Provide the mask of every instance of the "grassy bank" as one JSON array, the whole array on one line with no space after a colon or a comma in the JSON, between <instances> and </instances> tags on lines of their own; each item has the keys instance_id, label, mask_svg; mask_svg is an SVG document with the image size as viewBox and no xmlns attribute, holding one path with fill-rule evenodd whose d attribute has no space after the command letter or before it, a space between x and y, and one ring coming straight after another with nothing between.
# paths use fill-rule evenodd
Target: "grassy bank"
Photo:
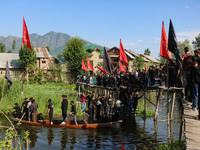
<instances>
[{"instance_id":1,"label":"grassy bank","mask_svg":"<svg viewBox=\"0 0 200 150\"><path fill-rule=\"evenodd\" d=\"M48 99L52 99L52 101L54 105L54 115L58 115L61 114L61 95L65 93L68 97L68 101L74 100L76 105L77 98L78 99L75 85L73 84L59 83L47 83L42 85L36 84L30 84L24 83L23 92L24 90L24 94L25 95L21 96L21 82L19 81L14 81L11 87L11 91L8 90L7 86L7 82L6 80L4 96L3 97L2 110L7 113L12 112L6 108L8 107L12 107L16 102L20 104L21 105L25 98L26 97L31 98L29 97L33 97L38 104L39 108L38 109L38 113L40 113L47 114L48 100ZM0 91L2 91L3 80L1 78L0 83L1 89ZM78 109L78 115L82 114L81 113L80 109ZM70 103L69 104L68 111L70 111L71 110Z\"/></svg>"},{"instance_id":2,"label":"grassy bank","mask_svg":"<svg viewBox=\"0 0 200 150\"><path fill-rule=\"evenodd\" d=\"M172 142L161 144L157 145L159 146L154 147L154 150L185 150L186 148L185 142L183 141L182 140L179 144L179 141L170 141Z\"/></svg>"},{"instance_id":3,"label":"grassy bank","mask_svg":"<svg viewBox=\"0 0 200 150\"><path fill-rule=\"evenodd\" d=\"M65 94L69 97L67 98L69 102L68 112L71 110L70 103L71 100L75 101L75 105L77 103L78 97L75 84L58 83L52 82L46 83L41 85L39 84L32 84L24 83L23 90L25 95L21 96L21 91L22 85L20 81L14 81L11 87L11 91L8 90L7 85L7 80L5 83L5 89L3 98L2 109L5 113L9 113L13 110L8 110L7 107L12 107L17 102L21 107L21 105L25 98L26 97L31 98L29 97L34 97L35 100L39 107L38 109L38 113L40 113L47 114L48 100L48 99L52 99L52 101L54 105L54 115L56 116L61 114L61 94ZM154 115L154 110L146 109L146 114L144 114L143 100L141 98L138 102L137 112L138 116L145 117L153 117ZM2 92L3 80L4 79L0 79L0 92L1 90L0 96ZM82 115L81 110L82 109L78 109L77 113L79 114L77 115Z\"/></svg>"}]
</instances>

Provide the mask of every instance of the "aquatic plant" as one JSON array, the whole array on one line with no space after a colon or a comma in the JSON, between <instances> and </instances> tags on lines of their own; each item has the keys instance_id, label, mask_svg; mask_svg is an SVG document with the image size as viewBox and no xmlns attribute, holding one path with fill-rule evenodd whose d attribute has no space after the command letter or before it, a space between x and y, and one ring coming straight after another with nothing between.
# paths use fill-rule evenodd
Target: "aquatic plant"
<instances>
[{"instance_id":1,"label":"aquatic plant","mask_svg":"<svg viewBox=\"0 0 200 150\"><path fill-rule=\"evenodd\" d=\"M154 147L153 149L156 150L185 150L186 148L185 141L180 141L182 142L176 141L172 141L168 143L159 144L159 145Z\"/></svg>"}]
</instances>

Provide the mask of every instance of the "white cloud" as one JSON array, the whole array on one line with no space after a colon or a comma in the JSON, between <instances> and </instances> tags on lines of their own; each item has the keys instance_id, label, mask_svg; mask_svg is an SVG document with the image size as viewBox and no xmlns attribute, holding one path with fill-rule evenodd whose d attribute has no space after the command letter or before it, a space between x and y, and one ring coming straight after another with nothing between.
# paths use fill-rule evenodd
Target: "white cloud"
<instances>
[{"instance_id":1,"label":"white cloud","mask_svg":"<svg viewBox=\"0 0 200 150\"><path fill-rule=\"evenodd\" d=\"M177 40L182 42L187 39L191 42L196 39L194 38L197 37L199 35L200 31L200 30L196 30L194 31L189 31L183 32L179 32L175 33L177 34Z\"/></svg>"},{"instance_id":2,"label":"white cloud","mask_svg":"<svg viewBox=\"0 0 200 150\"><path fill-rule=\"evenodd\" d=\"M187 9L190 7L186 5L186 6L183 7Z\"/></svg>"}]
</instances>

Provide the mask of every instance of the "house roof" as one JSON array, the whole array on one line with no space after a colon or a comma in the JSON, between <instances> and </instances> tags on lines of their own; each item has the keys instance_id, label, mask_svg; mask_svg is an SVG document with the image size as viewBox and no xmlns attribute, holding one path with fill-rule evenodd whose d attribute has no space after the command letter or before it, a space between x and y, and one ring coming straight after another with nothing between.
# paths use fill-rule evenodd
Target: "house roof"
<instances>
[{"instance_id":1,"label":"house roof","mask_svg":"<svg viewBox=\"0 0 200 150\"><path fill-rule=\"evenodd\" d=\"M0 53L0 68L6 68L7 60L9 63L9 68L16 69L22 68L20 63L19 62L19 55L15 53Z\"/></svg>"},{"instance_id":2,"label":"house roof","mask_svg":"<svg viewBox=\"0 0 200 150\"><path fill-rule=\"evenodd\" d=\"M34 49L36 52L37 59L38 58L51 58L52 57L49 53L47 49L48 48L42 47L34 47Z\"/></svg>"},{"instance_id":3,"label":"house roof","mask_svg":"<svg viewBox=\"0 0 200 150\"><path fill-rule=\"evenodd\" d=\"M93 50L98 48L98 49L103 51L105 49L101 46L97 45L93 44L94 45L85 45L86 50Z\"/></svg>"},{"instance_id":4,"label":"house roof","mask_svg":"<svg viewBox=\"0 0 200 150\"><path fill-rule=\"evenodd\" d=\"M154 63L159 63L160 65L160 61L159 61L155 58L152 56L141 54L139 55L141 55L148 60Z\"/></svg>"}]
</instances>

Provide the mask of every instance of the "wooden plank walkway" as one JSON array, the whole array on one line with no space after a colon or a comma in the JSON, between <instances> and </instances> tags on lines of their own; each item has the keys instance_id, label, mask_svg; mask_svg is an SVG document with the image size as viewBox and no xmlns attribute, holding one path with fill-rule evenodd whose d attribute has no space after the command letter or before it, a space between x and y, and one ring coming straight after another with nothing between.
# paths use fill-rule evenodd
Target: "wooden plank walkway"
<instances>
[{"instance_id":1,"label":"wooden plank walkway","mask_svg":"<svg viewBox=\"0 0 200 150\"><path fill-rule=\"evenodd\" d=\"M185 126L185 130L186 142L187 150L200 150L200 121L195 119L195 118L193 117L198 115L198 111L196 110L192 110L190 105L188 105L184 104L184 110Z\"/></svg>"}]
</instances>

